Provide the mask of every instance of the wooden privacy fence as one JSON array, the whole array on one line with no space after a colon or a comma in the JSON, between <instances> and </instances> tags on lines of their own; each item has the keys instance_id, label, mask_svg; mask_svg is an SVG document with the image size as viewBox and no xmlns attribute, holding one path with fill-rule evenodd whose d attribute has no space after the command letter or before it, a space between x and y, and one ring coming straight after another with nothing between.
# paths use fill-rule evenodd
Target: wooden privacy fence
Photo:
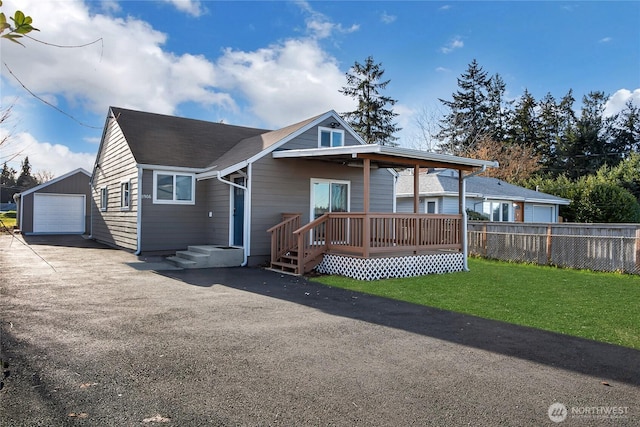
<instances>
[{"instance_id":1,"label":"wooden privacy fence","mask_svg":"<svg viewBox=\"0 0 640 427\"><path fill-rule=\"evenodd\" d=\"M567 223L548 224L534 223L506 223L479 221L468 221L469 254L494 259L536 263L542 265L550 265L598 271L615 271L636 274L640 274L640 224L589 224Z\"/></svg>"}]
</instances>

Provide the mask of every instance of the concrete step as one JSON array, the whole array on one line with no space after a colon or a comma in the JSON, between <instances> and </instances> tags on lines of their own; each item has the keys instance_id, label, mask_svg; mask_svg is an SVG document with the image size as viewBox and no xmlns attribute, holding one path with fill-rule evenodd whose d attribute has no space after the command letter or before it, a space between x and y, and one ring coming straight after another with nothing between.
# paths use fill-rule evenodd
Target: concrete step
<instances>
[{"instance_id":1,"label":"concrete step","mask_svg":"<svg viewBox=\"0 0 640 427\"><path fill-rule=\"evenodd\" d=\"M197 263L194 261L189 260L178 256L171 256L166 258L166 261L169 262L178 267L187 269L190 268L196 268Z\"/></svg>"},{"instance_id":2,"label":"concrete step","mask_svg":"<svg viewBox=\"0 0 640 427\"><path fill-rule=\"evenodd\" d=\"M234 247L218 245L195 245L189 246L187 251L178 251L175 256L168 257L167 260L182 268L204 268L227 267L233 267L240 266L244 260L242 247Z\"/></svg>"},{"instance_id":3,"label":"concrete step","mask_svg":"<svg viewBox=\"0 0 640 427\"><path fill-rule=\"evenodd\" d=\"M175 253L178 258L183 258L187 260L195 262L197 266L205 266L209 261L209 255L197 252L193 252L190 250L186 251L179 251Z\"/></svg>"}]
</instances>

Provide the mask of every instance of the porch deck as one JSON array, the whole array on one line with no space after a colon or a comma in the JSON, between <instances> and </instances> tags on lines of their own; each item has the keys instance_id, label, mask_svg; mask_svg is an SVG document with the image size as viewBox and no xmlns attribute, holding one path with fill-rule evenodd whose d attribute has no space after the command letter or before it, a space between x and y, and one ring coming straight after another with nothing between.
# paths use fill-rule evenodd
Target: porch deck
<instances>
[{"instance_id":1,"label":"porch deck","mask_svg":"<svg viewBox=\"0 0 640 427\"><path fill-rule=\"evenodd\" d=\"M462 215L375 213L328 213L301 227L301 214L287 214L281 223L268 230L271 234L271 267L295 274L304 274L319 266L319 270L325 272L336 271L327 264L332 260L345 266L351 262L361 265L360 269L371 269L374 265L403 263L412 265L425 257L451 258L456 267L461 259L462 245L461 229ZM457 267L448 268L446 259L444 271L455 271Z\"/></svg>"}]
</instances>

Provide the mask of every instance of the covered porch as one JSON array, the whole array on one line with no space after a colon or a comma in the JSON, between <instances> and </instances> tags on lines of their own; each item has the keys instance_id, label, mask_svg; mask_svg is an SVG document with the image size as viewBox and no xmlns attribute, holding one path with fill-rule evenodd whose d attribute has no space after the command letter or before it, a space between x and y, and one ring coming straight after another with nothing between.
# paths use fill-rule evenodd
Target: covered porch
<instances>
[{"instance_id":1,"label":"covered porch","mask_svg":"<svg viewBox=\"0 0 640 427\"><path fill-rule=\"evenodd\" d=\"M306 224L301 224L301 213L284 213L281 222L268 230L271 235L271 268L302 275L316 269L321 273L336 274L367 280L389 277L399 277L464 270L466 266L466 246L465 179L483 171L488 167L496 167L498 163L408 149L376 145L273 151L273 158L307 159L339 163L351 167L360 167L363 172L363 212L329 212ZM372 168L388 168L396 170L412 168L414 175L414 213L370 213L370 174ZM459 172L459 194L458 213L453 215L420 213L419 172L421 168L436 168L456 168Z\"/></svg>"}]
</instances>

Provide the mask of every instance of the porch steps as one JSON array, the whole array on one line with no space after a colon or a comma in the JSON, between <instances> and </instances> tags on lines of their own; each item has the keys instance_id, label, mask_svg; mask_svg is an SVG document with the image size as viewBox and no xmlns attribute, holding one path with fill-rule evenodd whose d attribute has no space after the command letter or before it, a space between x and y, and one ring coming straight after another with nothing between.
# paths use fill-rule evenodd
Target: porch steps
<instances>
[{"instance_id":1,"label":"porch steps","mask_svg":"<svg viewBox=\"0 0 640 427\"><path fill-rule=\"evenodd\" d=\"M187 269L226 267L231 267L240 266L243 261L243 249L239 247L212 245L195 245L188 247L186 251L179 251L173 256L166 258L167 261L179 267Z\"/></svg>"},{"instance_id":2,"label":"porch steps","mask_svg":"<svg viewBox=\"0 0 640 427\"><path fill-rule=\"evenodd\" d=\"M297 262L298 260L298 253L296 249L293 249L287 253L283 255L276 261L271 261L271 269L288 273L296 275L300 275L306 273L310 271L318 265L322 260L322 255L321 255L311 262L307 262L306 267L306 271L302 272L300 270Z\"/></svg>"}]
</instances>

